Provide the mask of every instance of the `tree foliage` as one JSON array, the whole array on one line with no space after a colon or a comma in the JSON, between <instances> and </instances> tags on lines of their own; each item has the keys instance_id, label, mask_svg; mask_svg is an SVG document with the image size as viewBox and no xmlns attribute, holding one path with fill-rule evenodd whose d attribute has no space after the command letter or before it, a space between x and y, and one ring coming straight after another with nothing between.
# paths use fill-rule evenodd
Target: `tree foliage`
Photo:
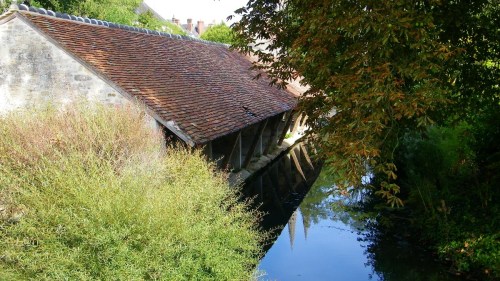
<instances>
[{"instance_id":1,"label":"tree foliage","mask_svg":"<svg viewBox=\"0 0 500 281\"><path fill-rule=\"evenodd\" d=\"M55 11L65 13L108 21L127 25L136 26L153 30L164 31L174 34L186 35L185 31L176 25L166 21L163 21L155 17L150 10L140 14L136 14L137 7L141 4L142 0L88 0L84 1L76 0L30 0L29 4L37 7L41 7Z\"/></svg>"},{"instance_id":2,"label":"tree foliage","mask_svg":"<svg viewBox=\"0 0 500 281\"><path fill-rule=\"evenodd\" d=\"M400 217L407 216L415 233L458 270L479 272L483 279L500 277L498 258L500 246L498 241L500 161L500 0L397 0L391 1L355 0L250 0L244 8L237 10L243 19L234 25L236 37L234 47L245 52L253 52L260 58L255 66L266 71L277 85L282 86L293 79L300 79L311 88L301 97L300 109L308 115L307 123L310 127L310 138L326 158L330 171L338 186L360 186L364 175L374 175L370 184L379 188L373 190L393 205L406 204L402 211L390 210ZM382 213L380 222L389 221L400 228L393 216Z\"/></svg>"},{"instance_id":3,"label":"tree foliage","mask_svg":"<svg viewBox=\"0 0 500 281\"><path fill-rule=\"evenodd\" d=\"M346 186L359 185L363 176L367 174L383 174L385 178L380 184L378 193L393 205L401 205L402 201L395 196L399 191L399 186L395 184L398 169L394 163L394 153L401 137L407 131L420 130L434 123L445 121L443 108L449 114L460 114L457 106L451 106L452 102L478 101L475 97L469 99L477 78L481 79L485 91L489 89L488 98L483 93L473 92L480 99L498 100L498 95L490 94L498 71L484 66L481 62L490 61L498 65L498 31L494 22L489 22L493 16L498 21L498 0L468 1L442 1L438 0L414 1L328 0L318 1L296 0L250 0L247 6L236 11L242 15L242 20L234 25L236 33L235 47L244 52L253 52L260 58L255 67L263 69L274 79L273 83L283 86L290 80L299 78L311 88L301 97L300 109L308 115L307 123L311 129L311 140L319 145L321 154L325 156L332 172L338 174L339 184ZM254 40L265 46L264 50L252 50ZM489 16L483 12L489 5L491 9ZM471 21L463 24L464 17ZM482 47L473 47L480 42Z\"/></svg>"},{"instance_id":4,"label":"tree foliage","mask_svg":"<svg viewBox=\"0 0 500 281\"><path fill-rule=\"evenodd\" d=\"M232 44L234 35L232 29L229 27L224 23L221 23L216 25L212 26L205 31L200 37L202 39L209 41L217 42L227 44Z\"/></svg>"}]
</instances>

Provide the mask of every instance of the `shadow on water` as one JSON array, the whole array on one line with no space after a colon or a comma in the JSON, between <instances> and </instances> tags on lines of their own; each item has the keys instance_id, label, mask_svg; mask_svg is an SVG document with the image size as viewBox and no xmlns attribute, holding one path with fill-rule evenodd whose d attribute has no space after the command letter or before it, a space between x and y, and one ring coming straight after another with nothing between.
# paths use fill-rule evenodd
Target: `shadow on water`
<instances>
[{"instance_id":1,"label":"shadow on water","mask_svg":"<svg viewBox=\"0 0 500 281\"><path fill-rule=\"evenodd\" d=\"M265 214L261 225L264 230L271 231L275 238L263 247L266 253L258 268L267 274L261 280L385 280L389 281L460 280L448 273L444 267L423 250L408 242L406 238L391 234L383 233L378 226L375 219L378 213L366 211L365 196L363 192L352 193L347 197L335 194L331 179L325 171L320 174L321 164L311 160L304 145L298 144L246 183L243 191L246 196L255 198L255 203Z\"/></svg>"},{"instance_id":2,"label":"shadow on water","mask_svg":"<svg viewBox=\"0 0 500 281\"><path fill-rule=\"evenodd\" d=\"M270 231L273 237L277 238L286 225L290 222L295 220L297 209L321 170L321 163L313 162L309 156L305 145L299 143L293 147L286 153L282 155L265 168L248 180L243 189L243 194L248 198L255 198L254 205L265 214L261 223L261 227L266 231ZM264 245L264 251L268 251L274 241L273 239Z\"/></svg>"}]
</instances>

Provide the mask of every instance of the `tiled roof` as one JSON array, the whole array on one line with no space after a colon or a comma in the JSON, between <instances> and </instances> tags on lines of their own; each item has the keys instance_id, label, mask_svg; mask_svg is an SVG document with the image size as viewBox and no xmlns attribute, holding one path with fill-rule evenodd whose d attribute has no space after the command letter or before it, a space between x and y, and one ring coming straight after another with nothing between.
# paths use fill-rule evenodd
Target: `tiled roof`
<instances>
[{"instance_id":1,"label":"tiled roof","mask_svg":"<svg viewBox=\"0 0 500 281\"><path fill-rule=\"evenodd\" d=\"M172 124L191 139L194 144L202 144L295 107L297 98L288 91L269 86L269 79L254 79L257 73L250 70L251 62L239 53L229 50L227 46L189 38L149 32L144 30L126 30L131 28L119 26L104 22L99 24L83 22L77 18L64 19L31 11L18 11L16 15L25 19L62 48L126 93L144 102L163 122Z\"/></svg>"}]
</instances>

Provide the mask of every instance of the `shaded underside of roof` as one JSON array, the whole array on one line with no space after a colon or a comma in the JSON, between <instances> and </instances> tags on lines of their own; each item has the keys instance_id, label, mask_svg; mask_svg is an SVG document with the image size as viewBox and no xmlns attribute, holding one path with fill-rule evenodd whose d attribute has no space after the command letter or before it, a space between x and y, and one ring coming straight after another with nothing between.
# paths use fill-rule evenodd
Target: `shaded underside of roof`
<instances>
[{"instance_id":1,"label":"shaded underside of roof","mask_svg":"<svg viewBox=\"0 0 500 281\"><path fill-rule=\"evenodd\" d=\"M290 92L270 86L267 79L254 79L257 72L250 70L251 62L242 55L229 49L223 45L206 43L202 41L173 38L90 24L22 11L18 12L36 28L49 37L61 47L125 92L143 102L165 122L174 121L181 131L192 139L195 144L202 144L250 125L295 107L296 99Z\"/></svg>"}]
</instances>

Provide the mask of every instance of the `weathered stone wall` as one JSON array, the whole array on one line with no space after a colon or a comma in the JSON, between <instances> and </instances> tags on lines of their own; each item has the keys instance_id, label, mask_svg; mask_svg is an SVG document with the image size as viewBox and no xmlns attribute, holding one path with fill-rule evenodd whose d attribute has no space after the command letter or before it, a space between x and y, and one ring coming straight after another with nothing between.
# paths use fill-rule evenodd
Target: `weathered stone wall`
<instances>
[{"instance_id":1,"label":"weathered stone wall","mask_svg":"<svg viewBox=\"0 0 500 281\"><path fill-rule=\"evenodd\" d=\"M93 100L116 106L128 104L129 101L104 81L32 28L17 17L10 21L0 25L0 114L21 107L30 107L50 102L58 104L64 104L76 98Z\"/></svg>"},{"instance_id":2,"label":"weathered stone wall","mask_svg":"<svg viewBox=\"0 0 500 281\"><path fill-rule=\"evenodd\" d=\"M99 102L113 106L132 106L131 102L103 80L21 20L17 17L10 21L0 25L0 115L17 108L33 107L50 103L62 106L72 101L84 99ZM159 129L163 127L152 117L146 114L145 122L154 129Z\"/></svg>"}]
</instances>

